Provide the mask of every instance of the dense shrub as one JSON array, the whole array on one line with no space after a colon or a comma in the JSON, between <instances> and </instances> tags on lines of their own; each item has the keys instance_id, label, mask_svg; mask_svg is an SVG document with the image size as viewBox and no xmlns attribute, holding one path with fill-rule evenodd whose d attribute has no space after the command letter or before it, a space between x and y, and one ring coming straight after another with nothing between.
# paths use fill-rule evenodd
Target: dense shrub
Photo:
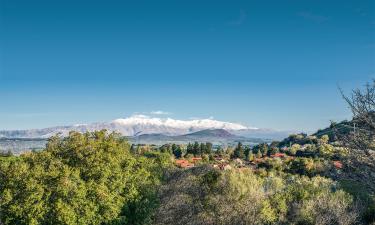
<instances>
[{"instance_id":1,"label":"dense shrub","mask_svg":"<svg viewBox=\"0 0 375 225\"><path fill-rule=\"evenodd\" d=\"M281 176L270 173L265 177L254 174L251 170L245 170L239 171L235 170L222 172L213 170L208 167L199 167L188 170L175 172L170 175L160 192L161 205L156 214L156 224L249 224L352 224L356 222L359 214L356 205L349 194L337 189L336 183L329 179L317 176L312 178L292 175Z\"/></svg>"},{"instance_id":2,"label":"dense shrub","mask_svg":"<svg viewBox=\"0 0 375 225\"><path fill-rule=\"evenodd\" d=\"M130 145L116 134L108 134L104 131L82 134L74 132L70 133L68 137L62 138L56 136L50 139L45 150L38 152L34 152L23 155L16 160L0 167L0 223L9 224L107 224L120 221L124 224L137 224L138 220L147 221L150 214L149 202L154 200L153 191L158 184L161 176L160 163L155 159L132 155L129 151Z\"/></svg>"}]
</instances>

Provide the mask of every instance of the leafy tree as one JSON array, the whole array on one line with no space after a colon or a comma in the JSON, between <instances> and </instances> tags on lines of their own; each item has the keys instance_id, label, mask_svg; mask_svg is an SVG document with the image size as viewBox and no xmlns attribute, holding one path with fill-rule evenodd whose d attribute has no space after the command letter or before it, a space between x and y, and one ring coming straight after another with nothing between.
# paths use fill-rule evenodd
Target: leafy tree
<instances>
[{"instance_id":1,"label":"leafy tree","mask_svg":"<svg viewBox=\"0 0 375 225\"><path fill-rule=\"evenodd\" d=\"M250 151L247 156L246 159L248 161L253 161L254 159L254 154Z\"/></svg>"},{"instance_id":2,"label":"leafy tree","mask_svg":"<svg viewBox=\"0 0 375 225\"><path fill-rule=\"evenodd\" d=\"M275 141L271 143L268 149L267 154L269 156L273 155L279 152L279 148L278 146L280 142L277 142Z\"/></svg>"},{"instance_id":3,"label":"leafy tree","mask_svg":"<svg viewBox=\"0 0 375 225\"><path fill-rule=\"evenodd\" d=\"M327 144L329 141L329 136L327 135L323 135L320 139L320 143L325 144Z\"/></svg>"},{"instance_id":4,"label":"leafy tree","mask_svg":"<svg viewBox=\"0 0 375 225\"><path fill-rule=\"evenodd\" d=\"M173 146L169 144L165 144L160 147L160 152L165 153L173 154L172 147Z\"/></svg>"},{"instance_id":5,"label":"leafy tree","mask_svg":"<svg viewBox=\"0 0 375 225\"><path fill-rule=\"evenodd\" d=\"M265 156L267 153L269 148L267 143L264 143L259 145L259 149L263 156Z\"/></svg>"},{"instance_id":6,"label":"leafy tree","mask_svg":"<svg viewBox=\"0 0 375 225\"><path fill-rule=\"evenodd\" d=\"M137 212L141 221L151 218L152 210L140 202L154 202L155 186L160 182L162 167L156 158L149 158L131 154L129 144L116 133L108 134L103 131L82 134L72 131L66 139L55 135L48 142L45 150L38 152L33 152L22 155L20 159L4 166L0 166L0 221L5 224L108 224L119 220L126 224L136 224L141 222L134 220L133 213Z\"/></svg>"},{"instance_id":7,"label":"leafy tree","mask_svg":"<svg viewBox=\"0 0 375 225\"><path fill-rule=\"evenodd\" d=\"M269 147L272 148L279 148L280 142L278 141L273 141L270 145Z\"/></svg>"},{"instance_id":8,"label":"leafy tree","mask_svg":"<svg viewBox=\"0 0 375 225\"><path fill-rule=\"evenodd\" d=\"M300 212L300 220L305 224L318 224L327 225L336 224L349 225L354 224L357 222L359 214L357 210L352 206L353 198L348 194L343 191L336 191L338 192L330 193L324 192L313 198L305 202L304 203Z\"/></svg>"},{"instance_id":9,"label":"leafy tree","mask_svg":"<svg viewBox=\"0 0 375 225\"><path fill-rule=\"evenodd\" d=\"M291 176L285 177L274 174L268 177L266 172L262 177L249 170L220 172L205 166L201 166L190 170L177 171L168 175L167 181L162 187L159 195L161 204L156 213L154 223L155 225L216 224L319 224L356 224L359 212L353 199L350 195L338 189L332 180L320 177L309 178L304 176Z\"/></svg>"},{"instance_id":10,"label":"leafy tree","mask_svg":"<svg viewBox=\"0 0 375 225\"><path fill-rule=\"evenodd\" d=\"M318 149L319 154L324 157L331 157L334 153L334 147L332 145L328 144L323 144L319 146Z\"/></svg>"},{"instance_id":11,"label":"leafy tree","mask_svg":"<svg viewBox=\"0 0 375 225\"><path fill-rule=\"evenodd\" d=\"M209 156L210 155L204 154L202 156L202 161L205 162L209 162L210 159Z\"/></svg>"},{"instance_id":12,"label":"leafy tree","mask_svg":"<svg viewBox=\"0 0 375 225\"><path fill-rule=\"evenodd\" d=\"M234 149L233 148L228 146L225 151L225 154L229 157L233 155Z\"/></svg>"},{"instance_id":13,"label":"leafy tree","mask_svg":"<svg viewBox=\"0 0 375 225\"><path fill-rule=\"evenodd\" d=\"M297 151L301 149L301 146L298 144L294 144L289 148L289 152L291 155L295 155Z\"/></svg>"}]
</instances>

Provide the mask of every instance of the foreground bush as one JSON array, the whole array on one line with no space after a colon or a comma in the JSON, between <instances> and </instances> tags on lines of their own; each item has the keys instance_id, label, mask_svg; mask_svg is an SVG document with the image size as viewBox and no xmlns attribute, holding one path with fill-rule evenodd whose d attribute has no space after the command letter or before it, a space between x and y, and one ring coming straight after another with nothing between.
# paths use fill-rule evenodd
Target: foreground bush
<instances>
[{"instance_id":1,"label":"foreground bush","mask_svg":"<svg viewBox=\"0 0 375 225\"><path fill-rule=\"evenodd\" d=\"M355 224L358 220L358 210L350 195L340 190L336 190L336 184L329 179L318 177L310 178L302 176L288 176L284 177L272 176L261 177L249 170L239 171L235 170L222 172L204 166L183 171L177 171L171 174L160 192L161 204L156 214L155 224L210 224L214 225L239 224Z\"/></svg>"},{"instance_id":2,"label":"foreground bush","mask_svg":"<svg viewBox=\"0 0 375 225\"><path fill-rule=\"evenodd\" d=\"M54 137L50 139L45 150L22 155L19 160L14 160L0 166L0 224L108 224L112 223L131 224L140 224L150 221L151 207L156 200L154 196L154 188L159 182L161 174L160 163L157 163L156 157L142 157L129 154L129 144L115 134L108 134L104 131L96 132L83 134L72 132L67 138Z\"/></svg>"}]
</instances>

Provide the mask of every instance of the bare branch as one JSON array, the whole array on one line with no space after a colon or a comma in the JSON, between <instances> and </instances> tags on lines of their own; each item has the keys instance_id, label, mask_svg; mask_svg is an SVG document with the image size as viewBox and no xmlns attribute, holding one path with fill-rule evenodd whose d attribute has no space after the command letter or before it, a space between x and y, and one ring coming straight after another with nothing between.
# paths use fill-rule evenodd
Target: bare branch
<instances>
[{"instance_id":1,"label":"bare branch","mask_svg":"<svg viewBox=\"0 0 375 225\"><path fill-rule=\"evenodd\" d=\"M363 90L359 89L353 90L350 96L345 95L342 89L339 88L341 94L343 98L348 104L352 112L353 116L352 124L353 130L352 128L350 132L343 135L342 134L338 135L343 144L353 149L362 150L368 155L370 150L374 150L375 146L375 80L372 81L374 82L366 84Z\"/></svg>"}]
</instances>

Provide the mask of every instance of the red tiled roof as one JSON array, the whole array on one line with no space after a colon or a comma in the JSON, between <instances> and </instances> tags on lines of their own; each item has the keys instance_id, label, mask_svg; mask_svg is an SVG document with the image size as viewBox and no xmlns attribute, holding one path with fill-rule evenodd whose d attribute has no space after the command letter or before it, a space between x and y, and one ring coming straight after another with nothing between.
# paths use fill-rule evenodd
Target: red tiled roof
<instances>
[{"instance_id":1,"label":"red tiled roof","mask_svg":"<svg viewBox=\"0 0 375 225\"><path fill-rule=\"evenodd\" d=\"M285 154L283 153L276 153L272 155L270 156L272 157L285 157Z\"/></svg>"},{"instance_id":2,"label":"red tiled roof","mask_svg":"<svg viewBox=\"0 0 375 225\"><path fill-rule=\"evenodd\" d=\"M338 169L342 169L343 165L342 162L338 161L333 161L333 165Z\"/></svg>"},{"instance_id":3,"label":"red tiled roof","mask_svg":"<svg viewBox=\"0 0 375 225\"><path fill-rule=\"evenodd\" d=\"M195 166L193 165L195 164L188 162L190 161L183 159L179 159L181 160L175 160L175 162L177 165L178 166L182 168L187 168Z\"/></svg>"}]
</instances>

